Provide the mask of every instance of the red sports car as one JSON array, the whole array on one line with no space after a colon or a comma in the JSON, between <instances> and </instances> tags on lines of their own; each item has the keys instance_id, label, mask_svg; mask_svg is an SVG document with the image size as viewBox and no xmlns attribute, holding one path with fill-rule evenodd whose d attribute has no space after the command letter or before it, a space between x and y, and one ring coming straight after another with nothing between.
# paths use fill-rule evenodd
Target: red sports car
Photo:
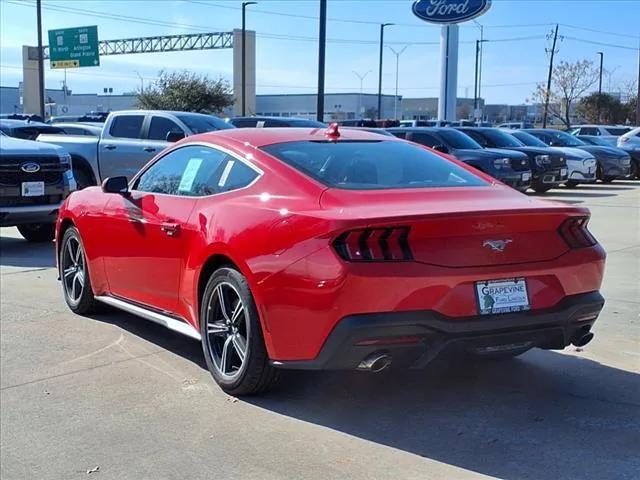
<instances>
[{"instance_id":1,"label":"red sports car","mask_svg":"<svg viewBox=\"0 0 640 480\"><path fill-rule=\"evenodd\" d=\"M326 129L233 129L189 137L159 154L130 181L123 177L109 178L100 186L73 193L61 209L57 226L57 258L65 299L72 311L86 315L101 301L201 341L207 364L216 382L228 393L239 395L262 392L274 382L278 368L379 370L389 367L422 367L439 354L512 357L535 347L560 350L570 344L585 345L593 336L591 329L605 302L599 292L606 254L587 229L588 209L530 198L457 161L421 146L391 137L333 126Z\"/></svg>"}]
</instances>

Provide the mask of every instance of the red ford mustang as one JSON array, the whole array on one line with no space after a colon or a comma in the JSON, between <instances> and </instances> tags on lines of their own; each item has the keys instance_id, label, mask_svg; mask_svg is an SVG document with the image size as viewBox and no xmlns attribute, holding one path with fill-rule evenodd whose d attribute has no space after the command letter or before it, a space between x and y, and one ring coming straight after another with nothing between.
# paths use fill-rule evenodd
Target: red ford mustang
<instances>
[{"instance_id":1,"label":"red ford mustang","mask_svg":"<svg viewBox=\"0 0 640 480\"><path fill-rule=\"evenodd\" d=\"M441 353L482 356L514 356L535 347L554 349L586 344L593 336L590 330L605 302L599 292L606 254L587 229L588 209L531 199L452 159L407 141L356 130L339 131L334 126L324 129L234 129L190 137L159 154L130 181L123 177L108 178L103 185L73 193L61 209L57 226L57 258L66 302L75 313L87 314L101 301L202 341L207 365L217 383L227 392L239 395L261 392L273 384L278 368L380 370L390 366L421 367Z\"/></svg>"}]
</instances>

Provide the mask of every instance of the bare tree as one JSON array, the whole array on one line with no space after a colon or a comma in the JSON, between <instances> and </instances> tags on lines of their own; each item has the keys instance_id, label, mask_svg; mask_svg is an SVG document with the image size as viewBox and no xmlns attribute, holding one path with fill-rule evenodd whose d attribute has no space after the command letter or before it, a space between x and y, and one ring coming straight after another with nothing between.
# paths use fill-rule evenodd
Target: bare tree
<instances>
[{"instance_id":1,"label":"bare tree","mask_svg":"<svg viewBox=\"0 0 640 480\"><path fill-rule=\"evenodd\" d=\"M576 101L582 97L598 81L598 72L592 61L586 60L580 60L573 63L572 62L562 61L555 67L552 73L552 85L549 95L550 102L549 107L549 112L555 117L561 120L568 129L571 125L571 113L572 107ZM533 94L533 101L543 103L547 93L545 84L538 84Z\"/></svg>"}]
</instances>

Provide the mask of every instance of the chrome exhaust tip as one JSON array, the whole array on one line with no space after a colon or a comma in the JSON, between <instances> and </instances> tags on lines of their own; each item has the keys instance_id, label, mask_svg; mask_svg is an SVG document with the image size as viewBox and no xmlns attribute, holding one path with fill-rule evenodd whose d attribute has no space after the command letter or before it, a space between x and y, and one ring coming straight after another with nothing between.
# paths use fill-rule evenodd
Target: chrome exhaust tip
<instances>
[{"instance_id":1,"label":"chrome exhaust tip","mask_svg":"<svg viewBox=\"0 0 640 480\"><path fill-rule=\"evenodd\" d=\"M594 334L591 332L589 332L579 337L577 337L572 340L572 344L577 347L582 347L586 345L594 338Z\"/></svg>"},{"instance_id":2,"label":"chrome exhaust tip","mask_svg":"<svg viewBox=\"0 0 640 480\"><path fill-rule=\"evenodd\" d=\"M379 372L387 368L391 365L392 361L392 357L388 354L383 352L375 352L366 357L358 366L357 370L363 371L367 371L375 373Z\"/></svg>"}]
</instances>

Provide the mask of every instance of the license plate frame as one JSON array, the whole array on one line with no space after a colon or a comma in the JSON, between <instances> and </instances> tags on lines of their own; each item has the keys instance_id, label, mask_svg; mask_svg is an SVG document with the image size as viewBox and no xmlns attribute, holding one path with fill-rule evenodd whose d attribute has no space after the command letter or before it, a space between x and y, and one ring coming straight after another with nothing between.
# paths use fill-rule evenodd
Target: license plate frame
<instances>
[{"instance_id":1,"label":"license plate frame","mask_svg":"<svg viewBox=\"0 0 640 480\"><path fill-rule=\"evenodd\" d=\"M45 196L45 181L37 181L35 182L21 182L21 195L24 197L30 197Z\"/></svg>"},{"instance_id":2,"label":"license plate frame","mask_svg":"<svg viewBox=\"0 0 640 480\"><path fill-rule=\"evenodd\" d=\"M478 312L481 315L488 315L506 313L522 312L531 310L526 278L524 277L511 278L490 280L476 281L474 287Z\"/></svg>"}]
</instances>

